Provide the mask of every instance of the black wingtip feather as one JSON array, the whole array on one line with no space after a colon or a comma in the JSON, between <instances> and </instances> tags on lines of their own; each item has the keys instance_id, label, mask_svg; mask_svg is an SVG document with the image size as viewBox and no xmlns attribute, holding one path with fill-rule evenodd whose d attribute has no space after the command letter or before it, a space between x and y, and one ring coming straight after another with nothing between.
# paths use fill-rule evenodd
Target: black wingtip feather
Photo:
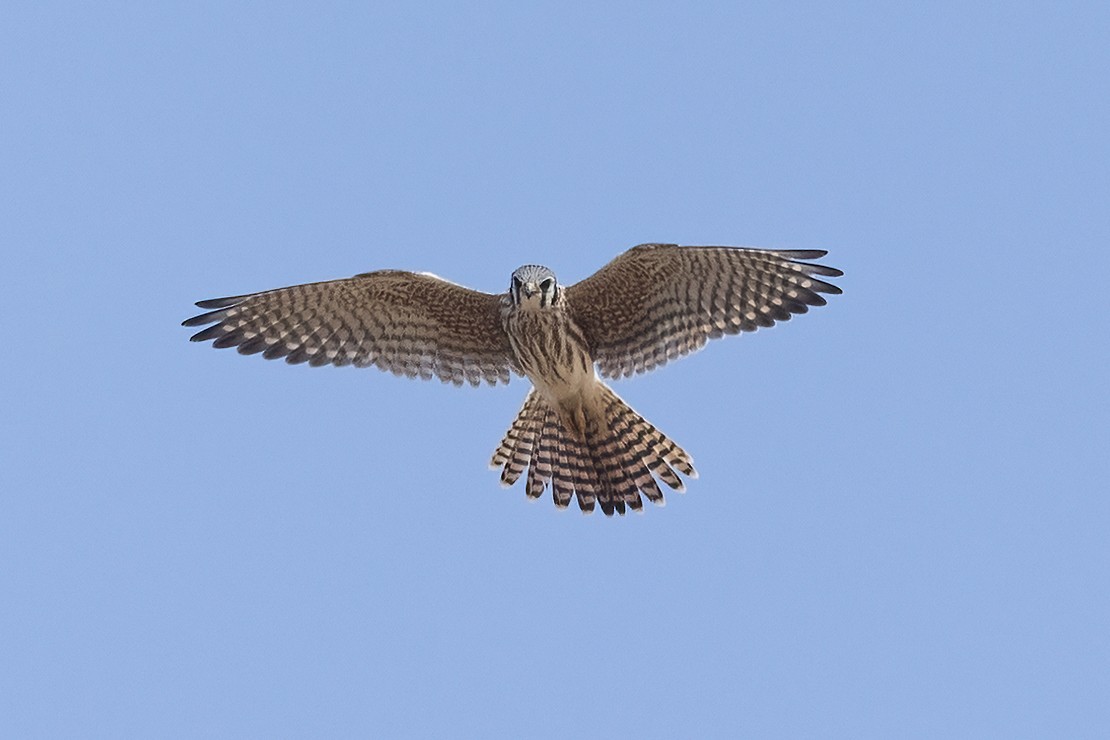
<instances>
[{"instance_id":1,"label":"black wingtip feather","mask_svg":"<svg viewBox=\"0 0 1110 740\"><path fill-rule=\"evenodd\" d=\"M235 332L228 333L225 333L213 342L213 347L219 349L234 347L238 346L242 341L242 336ZM218 326L212 328L219 328Z\"/></svg>"},{"instance_id":2,"label":"black wingtip feather","mask_svg":"<svg viewBox=\"0 0 1110 740\"><path fill-rule=\"evenodd\" d=\"M804 267L807 274L814 275L819 275L827 277L841 277L844 273L839 269L823 265L806 262L794 262L797 266Z\"/></svg>"},{"instance_id":3,"label":"black wingtip feather","mask_svg":"<svg viewBox=\"0 0 1110 740\"><path fill-rule=\"evenodd\" d=\"M781 255L787 257L792 261L801 260L818 259L828 254L828 250L769 250L776 251Z\"/></svg>"},{"instance_id":4,"label":"black wingtip feather","mask_svg":"<svg viewBox=\"0 0 1110 740\"><path fill-rule=\"evenodd\" d=\"M203 300L195 303L196 307L207 309L217 309L230 307L239 303L250 295L235 296Z\"/></svg>"},{"instance_id":5,"label":"black wingtip feather","mask_svg":"<svg viewBox=\"0 0 1110 740\"><path fill-rule=\"evenodd\" d=\"M217 309L189 318L182 322L182 326L191 327L200 326L220 321L227 315L224 309Z\"/></svg>"},{"instance_id":6,"label":"black wingtip feather","mask_svg":"<svg viewBox=\"0 0 1110 740\"><path fill-rule=\"evenodd\" d=\"M263 351L263 357L268 360L277 359L286 355L291 351L286 344L282 342L278 342Z\"/></svg>"},{"instance_id":7,"label":"black wingtip feather","mask_svg":"<svg viewBox=\"0 0 1110 740\"><path fill-rule=\"evenodd\" d=\"M810 287L811 290L832 295L838 295L843 293L842 289L836 285L815 279Z\"/></svg>"},{"instance_id":8,"label":"black wingtip feather","mask_svg":"<svg viewBox=\"0 0 1110 740\"><path fill-rule=\"evenodd\" d=\"M312 356L307 353L305 347L301 346L293 350L285 357L285 361L289 364L293 365L305 363L310 360Z\"/></svg>"},{"instance_id":9,"label":"black wingtip feather","mask_svg":"<svg viewBox=\"0 0 1110 740\"><path fill-rule=\"evenodd\" d=\"M270 345L266 342L264 338L259 336L243 341L236 349L240 354L247 355L257 354L266 350Z\"/></svg>"},{"instance_id":10,"label":"black wingtip feather","mask_svg":"<svg viewBox=\"0 0 1110 740\"><path fill-rule=\"evenodd\" d=\"M223 336L225 332L223 330L221 325L217 324L194 334L190 338L191 341L196 342L203 342Z\"/></svg>"}]
</instances>

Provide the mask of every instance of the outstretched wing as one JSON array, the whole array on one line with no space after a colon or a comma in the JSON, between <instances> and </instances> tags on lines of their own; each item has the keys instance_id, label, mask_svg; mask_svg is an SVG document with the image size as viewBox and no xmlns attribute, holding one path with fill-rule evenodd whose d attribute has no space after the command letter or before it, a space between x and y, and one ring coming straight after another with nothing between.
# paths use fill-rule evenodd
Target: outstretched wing
<instances>
[{"instance_id":1,"label":"outstretched wing","mask_svg":"<svg viewBox=\"0 0 1110 740\"><path fill-rule=\"evenodd\" d=\"M214 324L192 336L193 341L214 340L215 348L236 347L243 354L261 353L267 360L282 357L291 363L373 366L409 377L437 378L457 385L508 382L510 370L518 372L500 317L502 297L471 290L431 275L389 270L362 274L352 278L294 286L247 295L197 302L198 307L212 310L182 322L185 327Z\"/></svg>"},{"instance_id":2,"label":"outstretched wing","mask_svg":"<svg viewBox=\"0 0 1110 740\"><path fill-rule=\"evenodd\" d=\"M826 303L821 294L840 294L841 289L814 276L839 277L841 270L800 261L821 258L827 252L818 250L766 250L730 247L682 247L675 245L643 244L626 251L590 277L565 289L568 308L585 335L601 375L616 378L644 372L703 347L708 339L769 326Z\"/></svg>"}]
</instances>

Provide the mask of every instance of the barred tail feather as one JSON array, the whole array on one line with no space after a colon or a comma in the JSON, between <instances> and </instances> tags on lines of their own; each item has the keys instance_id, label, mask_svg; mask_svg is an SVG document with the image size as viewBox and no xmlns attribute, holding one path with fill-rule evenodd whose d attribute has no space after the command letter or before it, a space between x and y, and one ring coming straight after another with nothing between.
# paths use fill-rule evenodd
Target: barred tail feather
<instances>
[{"instance_id":1,"label":"barred tail feather","mask_svg":"<svg viewBox=\"0 0 1110 740\"><path fill-rule=\"evenodd\" d=\"M513 485L530 465L534 443L538 429L541 425L541 415L545 415L545 405L533 390L528 396L491 460L491 468L502 467L501 478L502 485L507 487Z\"/></svg>"},{"instance_id":2,"label":"barred tail feather","mask_svg":"<svg viewBox=\"0 0 1110 740\"><path fill-rule=\"evenodd\" d=\"M682 492L685 488L677 473L692 477L697 475L689 455L630 407L607 386L601 386L599 402L590 410L585 439L568 431L563 425L556 411L533 389L492 458L491 467L500 468L503 485L513 485L527 470L526 493L531 498L538 498L549 485L555 505L565 509L575 497L582 512L592 512L598 503L606 515L642 510L641 494L657 505L664 505L664 497L656 478L675 490Z\"/></svg>"}]
</instances>

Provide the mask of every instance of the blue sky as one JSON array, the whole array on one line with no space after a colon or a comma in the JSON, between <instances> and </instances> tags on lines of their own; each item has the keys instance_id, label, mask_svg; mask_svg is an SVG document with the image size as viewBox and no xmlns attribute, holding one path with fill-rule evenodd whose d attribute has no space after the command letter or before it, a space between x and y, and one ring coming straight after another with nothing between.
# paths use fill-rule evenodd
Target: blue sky
<instances>
[{"instance_id":1,"label":"blue sky","mask_svg":"<svg viewBox=\"0 0 1110 740\"><path fill-rule=\"evenodd\" d=\"M0 451L0 736L13 737L825 736L829 737L1098 736L1110 722L1110 506L1105 477L1110 440L1109 327L1098 281L1110 266L1110 11L1104 3L771 3L442 4L8 3L0 13L0 233L6 349ZM526 394L527 383L473 390L400 379L374 370L292 367L187 342L194 300L390 268L429 270L472 287L500 293L518 264L545 263L572 284L626 248L646 240L828 250L846 294L788 325L711 344L704 352L616 386L621 396L692 453L702 476L663 508L618 520L526 501L521 487L503 491L485 464Z\"/></svg>"}]
</instances>

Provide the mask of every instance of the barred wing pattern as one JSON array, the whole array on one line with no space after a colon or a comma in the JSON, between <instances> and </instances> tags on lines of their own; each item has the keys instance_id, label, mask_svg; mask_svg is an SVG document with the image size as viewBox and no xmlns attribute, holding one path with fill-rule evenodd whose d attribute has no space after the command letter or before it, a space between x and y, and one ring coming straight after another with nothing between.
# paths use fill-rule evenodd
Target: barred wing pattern
<instances>
[{"instance_id":1,"label":"barred wing pattern","mask_svg":"<svg viewBox=\"0 0 1110 740\"><path fill-rule=\"evenodd\" d=\"M838 287L813 276L839 277L841 270L801 261L820 258L827 253L821 250L767 250L727 247L680 247L676 245L643 244L626 251L590 277L566 289L567 307L585 335L601 375L617 379L645 372L701 348L709 339L765 327L826 303L821 294L841 294Z\"/></svg>"},{"instance_id":2,"label":"barred wing pattern","mask_svg":"<svg viewBox=\"0 0 1110 740\"><path fill-rule=\"evenodd\" d=\"M519 373L501 319L503 297L472 290L428 274L383 269L346 279L300 285L252 294L197 302L198 307L213 310L184 321L185 326L213 325L191 336L193 341L214 340L214 347L237 347L242 354L260 353L267 359L283 357L290 363L373 366L409 377L436 378L459 385L465 381L472 385L508 383L511 371Z\"/></svg>"}]
</instances>

